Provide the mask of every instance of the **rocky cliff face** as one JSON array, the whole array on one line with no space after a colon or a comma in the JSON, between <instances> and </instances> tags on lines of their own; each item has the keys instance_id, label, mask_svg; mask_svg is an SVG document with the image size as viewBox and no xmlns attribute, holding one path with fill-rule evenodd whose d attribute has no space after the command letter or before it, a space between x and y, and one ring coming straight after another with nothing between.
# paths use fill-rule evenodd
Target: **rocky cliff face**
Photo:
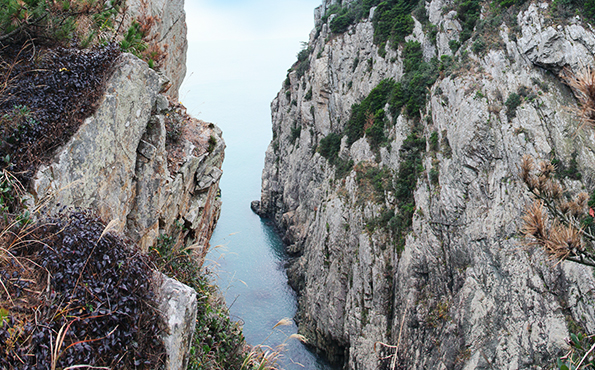
<instances>
[{"instance_id":1,"label":"rocky cliff face","mask_svg":"<svg viewBox=\"0 0 595 370\"><path fill-rule=\"evenodd\" d=\"M171 86L166 93L174 99L178 99L179 89L184 79L186 72L187 38L186 37L187 30L186 19L183 0L175 0L171 1L161 0L134 0L127 2L128 8L126 22L128 26L133 20L140 19L151 25L150 30L150 34L145 36L164 54L164 58L160 64L160 68L165 75L170 79Z\"/></svg>"},{"instance_id":2,"label":"rocky cliff face","mask_svg":"<svg viewBox=\"0 0 595 370\"><path fill-rule=\"evenodd\" d=\"M595 137L591 130L579 130L578 120L564 107L576 107L576 99L558 75L564 66L576 72L583 65L594 65L595 32L577 17L561 22L551 20L549 3L526 4L513 18L515 30L501 22L483 37L493 43L481 48L471 38L454 53L450 40L458 40L462 28L450 1L434 0L424 4L428 21L436 26L435 42L418 20L407 40L419 42L424 63L436 57L441 65L419 115L387 112L383 144L373 144L372 131L351 143L347 135L342 137L336 157L322 155L320 146L329 135L345 133L353 104L362 102L379 83L388 78L401 82L408 70L404 47L380 49L374 43L373 13L341 34L332 34L323 16L331 4L327 0L315 12L317 27L310 36L307 71L293 70L272 105L273 139L266 153L260 213L271 217L283 231L288 250L296 256L287 271L291 282L299 293L299 324L310 343L350 369L375 369L396 364L408 369L546 369L567 347L569 328L595 332L594 281L591 269L567 262L555 264L540 251L524 247L519 232L523 210L531 197L518 175L518 166L524 154L548 160L553 156L582 174L582 180L564 179L569 188L592 190L595 165ZM418 150L421 169L416 164L411 201L403 206L399 187L411 154ZM401 240L394 230L409 222ZM506 98L515 93L521 98L515 106ZM412 132L427 140L411 142ZM410 211L410 221L398 218ZM375 346L376 341L394 346Z\"/></svg>"},{"instance_id":3,"label":"rocky cliff face","mask_svg":"<svg viewBox=\"0 0 595 370\"><path fill-rule=\"evenodd\" d=\"M168 80L148 67L146 63L129 54L123 54L117 62L96 112L84 122L75 134L56 154L53 161L38 170L32 184L32 201L50 214L62 211L66 207L94 210L105 221L137 243L145 251L156 244L160 235L173 236L179 235L184 247L191 247L197 251L200 264L208 249L208 243L220 213L219 182L225 147L219 127L188 117L180 104L171 102L161 93ZM196 293L193 289L167 277L155 279L163 284L157 289L161 308L168 326L164 339L168 353L167 369L186 369L188 352L196 320Z\"/></svg>"},{"instance_id":4,"label":"rocky cliff face","mask_svg":"<svg viewBox=\"0 0 595 370\"><path fill-rule=\"evenodd\" d=\"M148 67L146 63L128 53L121 57L107 86L105 95L95 114L88 118L66 145L57 153L53 162L39 169L33 183L34 196L37 203L46 202L46 208L51 212L55 212L65 205L95 210L103 220L116 222L118 231L124 233L146 250L155 243L160 234L170 235L185 228L186 245L199 244L202 248L202 253L206 253L206 246L219 214L221 202L217 195L224 147L221 130L214 125L183 116L159 91L168 81ZM166 135L175 136L176 143L166 146ZM166 124L172 125L173 132L166 133Z\"/></svg>"}]
</instances>

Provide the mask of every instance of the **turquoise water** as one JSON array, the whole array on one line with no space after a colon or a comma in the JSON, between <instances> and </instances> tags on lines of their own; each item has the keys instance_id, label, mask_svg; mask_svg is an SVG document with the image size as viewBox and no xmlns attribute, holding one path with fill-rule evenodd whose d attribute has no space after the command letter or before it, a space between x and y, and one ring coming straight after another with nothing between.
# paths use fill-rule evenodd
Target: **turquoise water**
<instances>
[{"instance_id":1,"label":"turquoise water","mask_svg":"<svg viewBox=\"0 0 595 370\"><path fill-rule=\"evenodd\" d=\"M203 109L213 105L222 107L220 111L210 113L221 128L227 145L222 178L220 184L223 204L220 218L211 240L212 249L208 255L206 264L218 277L218 284L225 297L233 319L242 322L247 343L253 345L264 344L275 347L285 342L287 347L284 353L283 368L288 370L299 369L328 369L325 365L299 341L288 337L298 331L295 324L272 329L281 319L294 317L297 308L295 292L289 287L283 265L287 259L283 244L273 229L250 210L250 201L260 198L261 173L264 163L264 153L271 138L269 96L265 100L255 92L262 87L263 81L245 85L238 84L236 80L200 83L181 97L192 114L192 109ZM193 114L206 121L205 113ZM243 48L250 49L250 45L243 42Z\"/></svg>"},{"instance_id":2,"label":"turquoise water","mask_svg":"<svg viewBox=\"0 0 595 370\"><path fill-rule=\"evenodd\" d=\"M217 276L217 283L225 296L232 318L243 323L247 343L253 345L265 344L274 347L283 343L287 345L281 367L288 370L307 369L330 369L297 339L286 339L298 330L295 324L272 329L281 319L294 317L297 306L295 294L288 285L283 266L287 258L282 242L272 228L251 211L249 202L260 198L261 173L264 163L264 154L271 137L270 102L281 88L287 70L293 63L300 48L299 39L231 40L194 40L191 29L194 24L192 10L187 7L189 32L188 68L187 77L180 91L180 98L192 116L215 124L222 128L227 147L220 186L223 204L221 216L211 241L212 249L207 258L207 263ZM301 33L305 39L311 27L311 12L320 0L308 0L307 24Z\"/></svg>"},{"instance_id":3,"label":"turquoise water","mask_svg":"<svg viewBox=\"0 0 595 370\"><path fill-rule=\"evenodd\" d=\"M296 311L296 295L287 284L287 280L283 267L286 257L283 244L273 229L251 211L249 207L250 201L258 196L258 186L254 187L252 179L241 170L233 170L239 168L246 169L247 161L241 155L236 162L230 148L223 170L225 174L221 182L223 206L221 217L211 241L212 246L221 245L210 252L207 258L215 271L219 271L218 283L226 298L233 319L244 322L244 334L248 343L253 345L264 344L275 347L283 343L287 344L282 361L284 369L327 369L321 362L296 339L287 339L290 335L297 332L295 324L271 330L282 318L292 318Z\"/></svg>"}]
</instances>

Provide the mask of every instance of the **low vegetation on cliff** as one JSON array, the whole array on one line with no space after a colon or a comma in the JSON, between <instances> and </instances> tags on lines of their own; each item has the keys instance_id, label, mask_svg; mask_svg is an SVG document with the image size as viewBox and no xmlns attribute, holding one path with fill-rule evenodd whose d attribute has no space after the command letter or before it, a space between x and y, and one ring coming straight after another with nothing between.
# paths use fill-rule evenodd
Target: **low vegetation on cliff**
<instances>
[{"instance_id":1,"label":"low vegetation on cliff","mask_svg":"<svg viewBox=\"0 0 595 370\"><path fill-rule=\"evenodd\" d=\"M165 325L157 306L155 292L160 283L158 271L178 279L196 289L198 307L196 329L188 358L190 369L250 369L261 363L269 366L262 352L246 350L240 326L230 319L224 303L190 249L179 250L183 225L172 235L162 235L148 256L141 253L132 242L109 232L111 224L107 226L89 210L74 210L66 204L61 215L43 216L43 198L37 206L25 201L27 190L40 165L50 162L58 149L71 139L85 119L94 113L105 93L105 85L121 52L131 52L156 68L163 53L146 36L155 19L138 19L125 28L125 1L71 1L3 0L0 5L0 218L0 367L7 369L54 369L86 367L121 369L158 369L165 365L163 338ZM174 104L165 121L169 168L175 172L182 159L180 136L186 132L182 122L189 119L182 104ZM214 151L218 143L215 135L207 139L206 153Z\"/></svg>"},{"instance_id":2,"label":"low vegetation on cliff","mask_svg":"<svg viewBox=\"0 0 595 370\"><path fill-rule=\"evenodd\" d=\"M2 168L11 164L9 168L25 184L30 180L38 166L50 159L55 150L68 141L85 119L97 109L98 100L103 94L103 87L112 70L114 62L120 52L114 45L83 51L61 48L36 48L31 42L23 45L9 45L0 51L0 75L3 83L0 87L0 151L6 160Z\"/></svg>"},{"instance_id":3,"label":"low vegetation on cliff","mask_svg":"<svg viewBox=\"0 0 595 370\"><path fill-rule=\"evenodd\" d=\"M160 335L163 328L153 292L154 276L149 260L123 240L109 232L109 228L89 213L79 212L33 223L23 218L13 218L6 211L1 222L0 243L0 284L2 288L0 299L0 366L6 369L59 369L78 365L105 366L115 369L152 369L164 364L164 350Z\"/></svg>"}]
</instances>

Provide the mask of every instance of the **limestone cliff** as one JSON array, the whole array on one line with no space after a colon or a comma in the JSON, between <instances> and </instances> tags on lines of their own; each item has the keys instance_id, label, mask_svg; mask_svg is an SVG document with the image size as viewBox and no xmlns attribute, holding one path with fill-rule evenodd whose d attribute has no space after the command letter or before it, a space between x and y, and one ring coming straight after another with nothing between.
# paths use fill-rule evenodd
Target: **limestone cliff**
<instances>
[{"instance_id":1,"label":"limestone cliff","mask_svg":"<svg viewBox=\"0 0 595 370\"><path fill-rule=\"evenodd\" d=\"M374 369L390 365L393 357L381 361L378 357L396 354L397 364L407 369L547 369L565 349L570 327L595 332L594 283L592 269L566 262L554 265L542 252L524 247L518 231L525 206L531 197L518 175L518 166L524 154L547 160L554 158L583 175L564 179L569 188L592 191L595 174L595 137L592 130L579 130L579 122L566 107L576 107L576 99L558 75L565 66L574 71L594 63L595 31L577 16L562 21L551 18L551 3L526 3L506 22L496 21L473 39L460 38L465 26L457 15L455 1L433 0L414 13L413 30L397 48L374 44L374 9L342 33L331 33L330 25L337 14L328 16L327 10L338 1L326 1L315 11L316 29L311 33L308 46L272 104L273 141L267 148L259 213L271 217L282 231L290 253L296 255L288 269L289 280L299 293L299 326L311 344L350 369ZM365 135L351 136L352 105L361 103L382 81L403 82L418 66L410 65L405 45L419 48L420 63L434 64L436 75L427 88L427 99L417 112L408 102L392 112L388 102L366 116ZM406 185L407 165L416 176L412 183L411 198L405 205L400 192ZM375 341L397 346L375 352ZM380 133L372 128L384 116ZM487 7L483 8L481 19L488 19ZM506 97L520 97L515 105ZM426 141L411 139L414 132ZM336 154L327 148L336 144Z\"/></svg>"}]
</instances>

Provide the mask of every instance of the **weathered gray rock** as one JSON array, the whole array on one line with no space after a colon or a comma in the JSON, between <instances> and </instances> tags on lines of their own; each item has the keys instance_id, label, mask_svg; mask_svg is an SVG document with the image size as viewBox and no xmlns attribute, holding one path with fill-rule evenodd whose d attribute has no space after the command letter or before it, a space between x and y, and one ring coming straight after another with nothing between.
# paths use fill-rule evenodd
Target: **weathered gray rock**
<instances>
[{"instance_id":1,"label":"weathered gray rock","mask_svg":"<svg viewBox=\"0 0 595 370\"><path fill-rule=\"evenodd\" d=\"M579 124L565 107L577 105L573 95L556 74L562 69L594 64L591 44L595 33L575 20L560 26L547 24L548 5L534 3L518 16L521 37L513 41L504 25L497 36L505 46L480 56L471 53L471 40L460 48L469 52L468 65L436 80L422 115L427 139L436 131L442 150L424 154L425 174L417 181L413 226L400 253L390 241L389 232L381 228L371 231L365 226L385 209L395 209L396 195L386 190L382 200L376 200L354 170L344 178L337 178L335 167L315 151L319 141L331 132L343 132L353 104L361 101L382 79L403 77L402 51L389 49L383 59L373 43L373 26L366 19L342 35L331 37L321 15L328 6L326 1L316 14L320 34L311 33L310 69L300 80L294 72L289 74L291 86L283 89L271 104L274 139L267 150L263 173L260 212L275 219L291 252L299 255L288 269L289 282L299 291L299 328L311 343L339 362L343 357L349 369L376 369L382 364L378 356L394 354L394 348L375 353L376 341L398 346L399 363L408 369L545 369L567 348L567 320L575 320L591 333L595 325L593 302L595 298L595 281L590 269L570 263L553 264L542 252L524 247L518 233L525 205L531 200L525 186L517 177L517 166L524 154L548 160L552 151L567 164L575 151L584 182L566 181L572 189L591 188L595 177L595 137L591 131L577 131ZM401 115L385 133L390 138L388 146L380 148L378 158L364 137L350 147L342 144L340 157L362 166L381 166L396 175L401 161L399 151L412 123ZM446 1L435 0L427 4L429 18L439 29L436 48L425 47L428 41L418 30L412 36L424 46L424 58L453 54L447 41L456 40L461 29L453 13L442 14ZM535 95L516 108L516 116L507 115L506 98L522 86ZM289 140L296 123L302 127L298 140ZM432 168L438 172L438 183L432 182L429 173ZM303 98L312 87L312 100Z\"/></svg>"},{"instance_id":2,"label":"weathered gray rock","mask_svg":"<svg viewBox=\"0 0 595 370\"><path fill-rule=\"evenodd\" d=\"M163 97L158 94L160 87L158 75L143 62L131 55L123 55L108 84L105 96L96 113L85 122L67 144L57 152L55 161L39 170L33 182L34 196L38 203L47 201L46 208L49 212L56 212L64 205L96 210L100 217L107 222L118 220L117 231L124 233L138 243L146 251L162 233L170 235L176 229L176 222L191 226L186 238L186 245L198 244L204 253L220 211L220 201L217 196L225 145L218 127L192 119L183 123L184 127L180 145L182 151L178 170L170 174L168 167L165 121L167 113L150 116L158 101L164 111ZM211 152L207 152L207 142L212 135L217 143Z\"/></svg>"},{"instance_id":3,"label":"weathered gray rock","mask_svg":"<svg viewBox=\"0 0 595 370\"><path fill-rule=\"evenodd\" d=\"M137 149L150 117L152 108L159 90L157 75L146 64L130 54L123 54L117 63L117 67L107 86L105 95L95 114L87 119L72 138L58 153L54 162L40 168L33 182L34 194L39 201L50 196L49 207L55 209L60 208L58 204L95 209L101 218L108 221L118 220L119 224L118 231L122 232L135 194L134 183Z\"/></svg>"},{"instance_id":4,"label":"weathered gray rock","mask_svg":"<svg viewBox=\"0 0 595 370\"><path fill-rule=\"evenodd\" d=\"M153 40L165 54L165 57L161 64L160 69L162 73L170 78L171 86L167 93L170 96L175 100L178 99L179 89L184 79L186 72L187 40L186 36L187 32L186 17L184 9L184 0L131 0L127 2L128 10L127 14L129 15L128 22L138 19L143 20L150 20L153 25L147 38Z\"/></svg>"},{"instance_id":5,"label":"weathered gray rock","mask_svg":"<svg viewBox=\"0 0 595 370\"><path fill-rule=\"evenodd\" d=\"M146 63L129 54L124 54L117 62L113 74L107 83L106 91L95 114L87 119L66 144L57 151L53 161L38 170L32 184L34 204L43 204L45 213L57 213L65 206L94 210L107 223L117 220L116 230L132 239L145 251L155 244L161 234L180 237L183 247L192 247L197 253L197 263L201 264L208 250L209 240L219 216L221 205L218 195L225 144L219 127L186 116L183 107L170 104L159 92L163 81ZM168 369L183 369L188 346L193 334L196 303L194 291L190 288L166 278L158 293L162 298L163 311L168 322L170 335L165 337L168 357ZM182 128L177 146L166 148L166 120L181 120L171 123ZM208 144L214 139L216 144Z\"/></svg>"},{"instance_id":6,"label":"weathered gray rock","mask_svg":"<svg viewBox=\"0 0 595 370\"><path fill-rule=\"evenodd\" d=\"M548 3L530 4L529 9L518 16L518 21L522 28L522 36L518 41L519 50L534 64L558 72L566 66L576 69L582 67L585 62L593 58L593 51L595 47L595 37L592 31L580 24L580 18L571 18L570 24L564 25L548 24L543 15L548 8Z\"/></svg>"},{"instance_id":7,"label":"weathered gray rock","mask_svg":"<svg viewBox=\"0 0 595 370\"><path fill-rule=\"evenodd\" d=\"M197 293L191 288L173 279L161 274L157 274L160 281L162 282L157 299L160 311L164 316L167 329L163 336L164 344L168 355L166 361L166 368L169 370L182 370L187 368L189 351L191 346L192 334L195 330L197 309Z\"/></svg>"}]
</instances>

